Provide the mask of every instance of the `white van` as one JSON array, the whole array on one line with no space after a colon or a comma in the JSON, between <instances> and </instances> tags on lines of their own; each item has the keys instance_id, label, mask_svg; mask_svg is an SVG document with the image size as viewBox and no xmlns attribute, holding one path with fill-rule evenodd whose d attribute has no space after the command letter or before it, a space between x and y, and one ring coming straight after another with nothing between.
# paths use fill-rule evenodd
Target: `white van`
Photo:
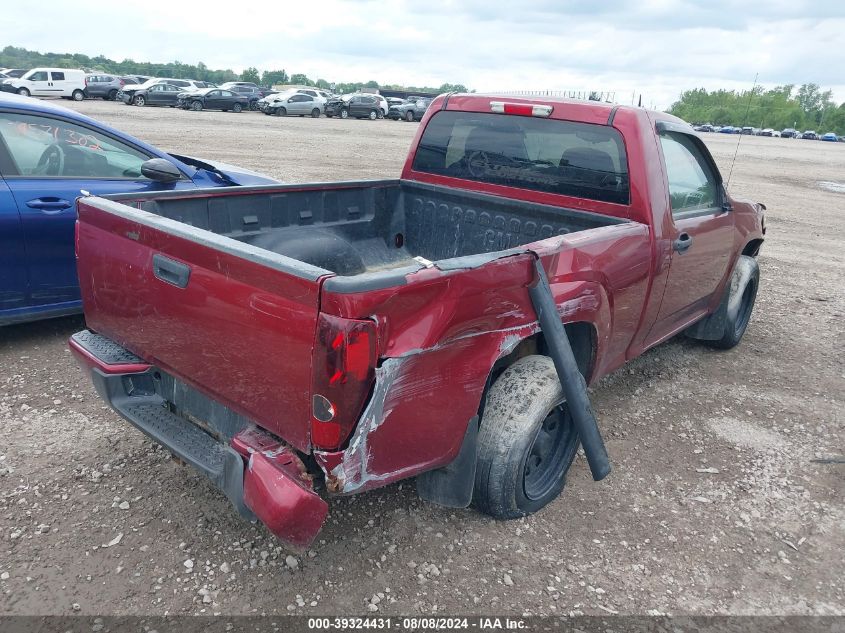
<instances>
[{"instance_id":1,"label":"white van","mask_svg":"<svg viewBox=\"0 0 845 633\"><path fill-rule=\"evenodd\" d=\"M11 85L17 93L26 96L55 97L72 98L77 101L83 100L85 96L85 74L83 70L52 68L34 68L17 79L8 79L4 81L7 86Z\"/></svg>"}]
</instances>

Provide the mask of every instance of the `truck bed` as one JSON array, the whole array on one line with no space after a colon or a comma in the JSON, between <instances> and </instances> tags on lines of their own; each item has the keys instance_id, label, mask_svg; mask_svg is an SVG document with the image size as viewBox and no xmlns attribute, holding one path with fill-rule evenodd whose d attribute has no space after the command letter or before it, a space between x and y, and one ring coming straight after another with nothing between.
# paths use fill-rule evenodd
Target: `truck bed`
<instances>
[{"instance_id":1,"label":"truck bed","mask_svg":"<svg viewBox=\"0 0 845 633\"><path fill-rule=\"evenodd\" d=\"M137 206L145 211L307 264L338 276L348 277L419 265L420 259L437 262L468 256L502 251L550 237L625 222L619 219L592 213L513 200L439 186L394 180L324 185L240 188L224 191L167 192L140 197L136 195L113 196L109 199Z\"/></svg>"}]
</instances>

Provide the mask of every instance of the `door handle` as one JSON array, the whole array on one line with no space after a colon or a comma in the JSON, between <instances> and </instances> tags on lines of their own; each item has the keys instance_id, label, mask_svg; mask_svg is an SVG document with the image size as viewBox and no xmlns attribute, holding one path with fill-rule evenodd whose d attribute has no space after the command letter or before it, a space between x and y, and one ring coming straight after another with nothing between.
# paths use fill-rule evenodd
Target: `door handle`
<instances>
[{"instance_id":1,"label":"door handle","mask_svg":"<svg viewBox=\"0 0 845 633\"><path fill-rule=\"evenodd\" d=\"M688 233L684 232L679 235L677 239L673 243L673 249L679 253L683 253L691 247L692 243L692 237Z\"/></svg>"},{"instance_id":2,"label":"door handle","mask_svg":"<svg viewBox=\"0 0 845 633\"><path fill-rule=\"evenodd\" d=\"M27 206L34 209L38 209L48 215L58 213L65 209L69 208L74 204L70 201L54 197L44 197L31 200L25 203Z\"/></svg>"},{"instance_id":3,"label":"door handle","mask_svg":"<svg viewBox=\"0 0 845 633\"><path fill-rule=\"evenodd\" d=\"M156 253L153 257L153 270L155 277L167 283L180 288L185 288L188 283L190 275L190 267L183 263L171 259Z\"/></svg>"}]
</instances>

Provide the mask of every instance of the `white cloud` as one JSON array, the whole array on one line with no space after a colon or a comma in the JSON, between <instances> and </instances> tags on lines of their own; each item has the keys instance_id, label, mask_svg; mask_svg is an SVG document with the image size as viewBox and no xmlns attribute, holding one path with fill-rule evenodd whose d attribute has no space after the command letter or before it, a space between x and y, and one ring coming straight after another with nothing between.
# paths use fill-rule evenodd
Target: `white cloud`
<instances>
[{"instance_id":1,"label":"white cloud","mask_svg":"<svg viewBox=\"0 0 845 633\"><path fill-rule=\"evenodd\" d=\"M484 91L534 89L615 91L620 102L642 92L645 103L665 107L688 87L749 89L756 73L763 85L814 82L834 91L835 98L845 101L845 2L769 0L691 2L687 0L606 1L599 4L573 0L534 0L529 3L493 0L428 0L423 2L356 0L324 0L308 3L256 3L207 0L200 5L161 0L125 0L121 2L41 0L38 15L50 17L37 29L20 28L32 22L32 11L24 5L6 7L0 17L1 32L16 34L13 44L43 51L62 51L155 61L203 62L213 68L284 69L334 81L355 80L413 85L459 83Z\"/></svg>"}]
</instances>

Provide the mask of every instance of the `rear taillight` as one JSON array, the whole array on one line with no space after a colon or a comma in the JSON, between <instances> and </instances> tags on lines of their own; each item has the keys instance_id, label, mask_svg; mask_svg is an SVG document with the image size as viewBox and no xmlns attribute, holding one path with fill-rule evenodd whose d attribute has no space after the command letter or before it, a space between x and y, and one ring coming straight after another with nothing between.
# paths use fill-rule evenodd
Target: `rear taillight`
<instances>
[{"instance_id":1,"label":"rear taillight","mask_svg":"<svg viewBox=\"0 0 845 633\"><path fill-rule=\"evenodd\" d=\"M330 451L339 448L351 434L363 409L373 383L377 356L375 323L371 321L347 319L321 314L318 321L316 342L314 352L314 370L312 382L311 442L317 448Z\"/></svg>"},{"instance_id":2,"label":"rear taillight","mask_svg":"<svg viewBox=\"0 0 845 633\"><path fill-rule=\"evenodd\" d=\"M119 79L119 84L121 87L125 86L125 81L123 79Z\"/></svg>"}]
</instances>

